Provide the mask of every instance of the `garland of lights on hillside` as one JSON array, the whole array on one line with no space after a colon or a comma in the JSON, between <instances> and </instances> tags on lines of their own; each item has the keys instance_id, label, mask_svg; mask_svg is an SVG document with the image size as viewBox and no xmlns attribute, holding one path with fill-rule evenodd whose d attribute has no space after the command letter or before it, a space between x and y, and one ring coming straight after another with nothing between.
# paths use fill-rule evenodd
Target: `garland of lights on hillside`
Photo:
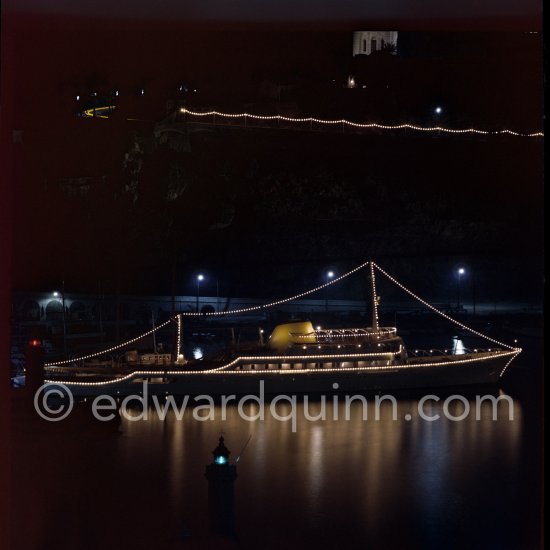
<instances>
[{"instance_id":1,"label":"garland of lights on hillside","mask_svg":"<svg viewBox=\"0 0 550 550\"><path fill-rule=\"evenodd\" d=\"M323 119L312 117L289 117L281 115L256 115L244 112L240 113L226 113L214 110L202 112L200 111L193 111L186 108L181 108L180 113L196 117L202 117L211 116L229 119L237 119L241 118L254 120L267 121L280 121L294 123L304 123L328 125L340 125L354 128L388 130L411 130L423 132L439 132L453 134L466 134L495 135L506 134L519 137L544 137L544 132L522 133L507 129L497 130L492 131L475 128L455 129L437 126L427 127L406 123L391 125L375 123L361 123L345 120L347 119Z\"/></svg>"},{"instance_id":2,"label":"garland of lights on hillside","mask_svg":"<svg viewBox=\"0 0 550 550\"><path fill-rule=\"evenodd\" d=\"M105 119L109 118L108 115L111 111L115 109L115 106L104 106L102 107L96 107L87 109L83 111L82 116L86 118L101 118Z\"/></svg>"},{"instance_id":3,"label":"garland of lights on hillside","mask_svg":"<svg viewBox=\"0 0 550 550\"><path fill-rule=\"evenodd\" d=\"M361 123L340 119L322 119L314 117L289 117L282 115L256 115L244 112L240 113L226 113L214 110L208 111L193 111L186 108L180 108L179 113L200 118L213 116L215 125L215 117L230 119L245 119L245 125L247 120L274 121L301 124L306 123L333 126L339 125L346 127L362 129L395 130L410 130L427 133L472 134L491 136L500 135L509 135L519 137L527 137L531 138L544 137L544 132L522 133L507 129L497 130L486 130L474 128L455 129L437 126L422 126L406 123L392 125L376 123ZM107 119L116 106L111 105L86 109L82 113L83 118L98 118Z\"/></svg>"}]
</instances>

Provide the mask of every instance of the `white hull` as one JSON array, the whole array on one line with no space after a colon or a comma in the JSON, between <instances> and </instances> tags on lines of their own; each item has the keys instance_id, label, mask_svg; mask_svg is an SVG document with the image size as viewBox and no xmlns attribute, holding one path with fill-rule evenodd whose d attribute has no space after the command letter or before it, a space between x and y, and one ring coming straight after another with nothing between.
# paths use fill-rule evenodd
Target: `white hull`
<instances>
[{"instance_id":1,"label":"white hull","mask_svg":"<svg viewBox=\"0 0 550 550\"><path fill-rule=\"evenodd\" d=\"M256 361L253 369L239 370L215 369L203 371L187 371L182 368L178 369L149 371L139 370L119 379L100 381L77 381L74 376L69 380L58 382L66 384L74 395L86 396L106 394L115 395L139 395L146 379L149 395L207 395L258 394L261 380L266 394L327 393L336 391L355 392L488 384L497 383L508 363L518 354L514 351L495 351L462 356L418 358L404 364L385 364L381 361L351 363L332 361L329 367L313 368L304 368L304 364L292 363L281 364L281 368L271 369Z\"/></svg>"}]
</instances>

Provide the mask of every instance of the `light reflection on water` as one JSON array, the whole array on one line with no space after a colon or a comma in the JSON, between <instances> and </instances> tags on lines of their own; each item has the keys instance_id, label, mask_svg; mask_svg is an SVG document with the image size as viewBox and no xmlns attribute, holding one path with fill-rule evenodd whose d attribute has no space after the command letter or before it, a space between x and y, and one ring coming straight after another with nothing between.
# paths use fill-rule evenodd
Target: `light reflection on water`
<instances>
[{"instance_id":1,"label":"light reflection on water","mask_svg":"<svg viewBox=\"0 0 550 550\"><path fill-rule=\"evenodd\" d=\"M13 515L18 550L96 548L218 548L207 534L207 484L203 472L222 430L235 460L251 433L253 437L239 461L236 488L237 529L241 548L330 548L411 549L472 548L535 549L540 531L541 440L538 362L540 355L537 348L532 364L524 357L516 377L507 377L509 391L521 395L514 402L514 421L508 421L508 412L504 406L497 421L492 421L490 408L483 408L482 419L423 421L416 415L417 399L398 399L397 421L392 420L391 403L384 402L380 421L375 421L373 398L369 398L368 421L363 421L361 402L352 405L351 420L346 422L342 402L338 410L340 421L331 420L335 410L328 397L325 421L305 422L302 403L297 405L297 431L267 414L264 421L248 422L239 417L236 407L229 407L223 423L217 407L214 421L198 422L189 410L179 422L171 412L163 422L150 413L148 421L122 421L119 428L90 422L77 405L71 420L55 424L22 421L14 431ZM449 339L426 334L430 346L446 349ZM426 404L425 413L443 415L443 400ZM192 539L181 541L182 520L192 529ZM311 400L310 415L318 413L321 404ZM455 401L450 412L460 414L463 407ZM256 410L252 403L244 408L250 417ZM199 343L207 358L210 343ZM462 345L475 348L466 337ZM403 419L406 413L414 415L410 422Z\"/></svg>"},{"instance_id":2,"label":"light reflection on water","mask_svg":"<svg viewBox=\"0 0 550 550\"><path fill-rule=\"evenodd\" d=\"M77 405L75 422L20 427L15 433L14 485L18 496L13 505L19 549L52 548L59 550L81 548L215 548L207 528L207 483L203 474L221 430L235 460L251 434L252 438L238 464L238 478L235 485L237 530L241 548L404 548L534 548L539 519L538 491L541 479L538 463L542 427L537 426L538 407L531 399L539 385L533 384L514 403L514 420L509 422L507 407L502 405L497 422L492 420L490 407L483 408L481 420L474 420L475 400L469 399L473 411L465 421L455 422L443 418L432 423L421 420L416 413L418 399L398 399L397 420L393 420L391 403L383 402L380 421L375 421L374 397L368 398L367 421L362 419L362 404L356 401L351 408L351 421L345 421L344 397L337 408L327 396L325 421L309 422L304 419L304 403L297 404L297 431L293 434L290 423L278 421L267 412L264 421L248 422L239 417L236 406L228 407L226 421L220 421L220 407L215 408L215 421L196 421L189 409L180 422L172 412L162 422L151 408L148 421L122 420L118 430L82 419ZM443 416L444 393L439 402L427 402L425 414ZM314 417L321 409L320 401L311 399L308 413ZM191 539L181 542L182 520L192 531ZM461 415L463 405L454 401L451 413ZM257 409L252 402L243 408L252 417ZM282 405L277 410L282 416L290 410ZM337 410L339 421L331 420Z\"/></svg>"},{"instance_id":3,"label":"light reflection on water","mask_svg":"<svg viewBox=\"0 0 550 550\"><path fill-rule=\"evenodd\" d=\"M163 422L152 416L147 422L122 421L123 436L119 441L120 450L127 460L149 463L151 452L160 460L153 464L167 472L165 481L171 509L185 518L192 528L205 531L206 483L202 475L221 430L235 460L250 433L252 438L238 465L239 478L236 483L238 532L242 544L266 544L264 538L269 535L269 547L300 537L336 542L341 536L357 542L384 541L392 548L404 540L416 541L412 546L433 547L443 544L450 533L457 537L465 523L471 522L471 510L485 505L495 507L493 490L518 468L523 418L520 404L516 401L513 421L509 421L506 406L500 409L498 421L492 421L490 407L484 408L481 420L474 420L475 401L471 401L472 417L458 423L445 419L429 423L415 416L417 400L398 401L398 419L393 421L391 403L383 403L380 421L375 421L374 399L369 400L367 422L362 419L362 403L352 404L350 421L346 421L343 401L337 408L340 421L331 420L336 410L328 399L326 421L309 422L304 419L303 404L297 406L298 417L297 432L292 434L290 423L280 422L267 413L264 421L248 422L240 418L236 407L227 408L227 421L220 421L220 408L216 408L216 421L197 422L188 411L180 422L171 414ZM474 502L465 488L476 489L482 483L488 491ZM443 414L443 400L425 407L427 414ZM456 402L449 408L453 414L460 415L464 406ZM290 407L281 406L278 413L285 416ZM251 404L246 410L250 416L257 411ZM406 413L414 414L411 422L404 419ZM310 404L310 415L320 409Z\"/></svg>"}]
</instances>

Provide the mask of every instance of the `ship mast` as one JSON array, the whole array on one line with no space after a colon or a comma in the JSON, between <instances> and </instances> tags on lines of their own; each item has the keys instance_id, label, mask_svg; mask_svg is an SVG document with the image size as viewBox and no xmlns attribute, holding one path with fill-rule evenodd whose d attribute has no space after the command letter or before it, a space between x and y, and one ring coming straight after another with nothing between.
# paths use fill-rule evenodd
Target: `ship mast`
<instances>
[{"instance_id":1,"label":"ship mast","mask_svg":"<svg viewBox=\"0 0 550 550\"><path fill-rule=\"evenodd\" d=\"M375 277L374 262L371 261L370 264L371 285L372 315L372 327L373 331L378 332L379 328L378 310L379 298L376 292L376 282Z\"/></svg>"}]
</instances>

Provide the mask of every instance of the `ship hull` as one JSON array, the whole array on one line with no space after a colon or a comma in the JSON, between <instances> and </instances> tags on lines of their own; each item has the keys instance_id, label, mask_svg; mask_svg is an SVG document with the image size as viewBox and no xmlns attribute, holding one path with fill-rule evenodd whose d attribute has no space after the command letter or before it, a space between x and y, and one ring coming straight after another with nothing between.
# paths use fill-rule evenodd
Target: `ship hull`
<instances>
[{"instance_id":1,"label":"ship hull","mask_svg":"<svg viewBox=\"0 0 550 550\"><path fill-rule=\"evenodd\" d=\"M113 395L117 396L138 395L143 392L145 381L148 395L207 395L211 396L257 394L262 390L265 395L345 392L352 393L415 389L472 385L496 384L505 367L513 356L503 354L464 362L460 364L444 364L434 361L367 369L297 369L200 372L179 372L171 370L164 373L138 371L123 380L106 384L80 383L73 380L59 383L66 383L74 396Z\"/></svg>"}]
</instances>

